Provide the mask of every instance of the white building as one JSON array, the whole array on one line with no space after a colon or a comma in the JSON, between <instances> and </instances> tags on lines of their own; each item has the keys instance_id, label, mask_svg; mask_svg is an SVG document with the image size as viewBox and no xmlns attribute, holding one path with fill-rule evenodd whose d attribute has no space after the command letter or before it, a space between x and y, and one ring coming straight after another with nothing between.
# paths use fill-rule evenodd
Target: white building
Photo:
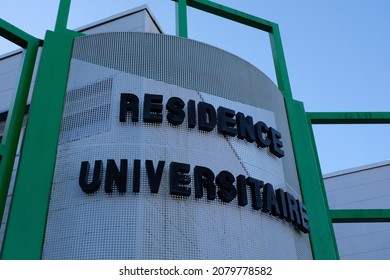
<instances>
[{"instance_id":1,"label":"white building","mask_svg":"<svg viewBox=\"0 0 390 280\"><path fill-rule=\"evenodd\" d=\"M140 32L163 33L161 29L148 6L144 5L112 16L82 27L78 28L77 31L87 34L92 34L110 31L111 32L119 32L123 31L134 32ZM2 137L8 112L11 105L14 92L15 94L18 78L20 65L22 57L22 50L16 50L6 54L0 54L0 140ZM14 172L11 183L5 211L0 230L0 240L2 241L3 237L13 190L14 179L19 157L19 149L15 162ZM28 111L35 82L36 70L32 80L24 124L22 130L22 136L27 121ZM39 54L35 65L39 64Z\"/></svg>"},{"instance_id":2,"label":"white building","mask_svg":"<svg viewBox=\"0 0 390 280\"><path fill-rule=\"evenodd\" d=\"M326 188L330 209L390 209L390 190L388 186L389 180L390 162L383 162L373 165L336 172L324 176ZM390 242L387 237L390 231L390 223L360 223L358 224L334 224L335 231L341 259L390 259ZM89 35L106 32L121 32L125 31L132 32L164 33L160 27L147 6L142 6L110 17L80 28L76 30ZM2 135L6 119L17 81L22 52L17 50L11 53L0 55L0 138ZM3 238L8 212L9 205L12 197L12 181L5 212L0 229L0 245ZM292 243L305 243L305 238L290 237ZM299 252L301 258L311 258L310 254ZM19 153L16 159L14 172L18 163ZM27 103L31 102L32 89ZM35 75L30 88L34 87ZM28 112L26 112L25 125L28 117ZM210 99L215 98L205 95ZM292 255L284 255L288 258ZM39 64L39 55L37 62Z\"/></svg>"},{"instance_id":3,"label":"white building","mask_svg":"<svg viewBox=\"0 0 390 280\"><path fill-rule=\"evenodd\" d=\"M324 180L330 209L390 209L390 161L385 161L373 164L326 174ZM390 259L390 241L388 237L390 233L390 223L386 222L376 223L334 223L334 228L340 256L341 259L366 259L385 260Z\"/></svg>"}]
</instances>

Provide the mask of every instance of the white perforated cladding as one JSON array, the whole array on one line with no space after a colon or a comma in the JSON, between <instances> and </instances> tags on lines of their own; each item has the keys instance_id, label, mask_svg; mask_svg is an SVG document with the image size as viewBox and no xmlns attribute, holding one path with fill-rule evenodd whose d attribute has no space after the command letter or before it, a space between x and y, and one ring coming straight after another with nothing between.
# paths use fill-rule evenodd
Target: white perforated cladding
<instances>
[{"instance_id":1,"label":"white perforated cladding","mask_svg":"<svg viewBox=\"0 0 390 280\"><path fill-rule=\"evenodd\" d=\"M193 168L197 165L208 167L216 174L225 169L235 176L241 174L259 179L273 184L275 188L281 188L300 198L283 101L280 94L270 80L251 65L228 53L194 41L163 35L124 33L108 33L88 36L76 40L69 78L48 217L43 253L45 259L312 259L308 235L302 233L285 221L252 209L249 191L248 205L244 207L238 206L236 197L231 203L224 203L217 199L208 202L205 196L199 200L194 197L193 180ZM214 107L223 106L252 116L255 121L263 121L281 132L286 155L282 160L270 154L268 149L260 149L256 145L234 137L224 137L215 130L208 133L199 131L197 127L189 129L185 121L182 125L172 126L165 118L167 112L164 106L164 119L162 124L148 124L141 121L144 93L163 94L164 105L171 96L179 97L186 102L190 99L212 103ZM119 194L115 189L112 195L105 194L103 185L96 194L88 195L81 190L78 183L81 161L90 161L92 170L95 160L103 160L103 181L107 159L114 159L119 167L120 159L128 159L127 194ZM187 198L169 195L169 162L187 163L191 165L192 195ZM140 122L119 123L120 94L125 92L136 94L140 100ZM150 193L145 167L145 160L153 160L155 169L159 160L166 161L160 188L157 194ZM132 193L133 159L141 159L140 193Z\"/></svg>"}]
</instances>

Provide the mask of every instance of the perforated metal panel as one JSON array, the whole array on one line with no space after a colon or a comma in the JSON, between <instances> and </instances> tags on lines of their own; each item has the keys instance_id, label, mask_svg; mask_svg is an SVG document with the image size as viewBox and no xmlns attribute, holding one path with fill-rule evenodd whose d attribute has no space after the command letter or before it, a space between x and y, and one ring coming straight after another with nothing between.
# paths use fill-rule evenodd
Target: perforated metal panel
<instances>
[{"instance_id":1,"label":"perforated metal panel","mask_svg":"<svg viewBox=\"0 0 390 280\"><path fill-rule=\"evenodd\" d=\"M265 75L248 63L224 51L195 41L166 35L131 33L107 33L76 38L69 78L47 224L43 255L43 259L311 259L309 237L284 220L254 209L249 205L239 206L236 198L228 204L218 199L194 198L193 172L194 166L205 166L217 174L223 170L231 172L235 177L241 174L262 180L286 191L301 199L282 96L276 87ZM202 101L212 104L215 108L222 106L252 116L254 121L261 121L281 132L285 154L284 158L279 158L270 153L269 148L259 148L256 144L233 137L220 135L216 128L209 132L200 131L198 127L189 128L186 121L180 125L174 126L167 121L165 103L171 97L179 97L187 104L188 100ZM128 159L127 193L119 193L115 187L112 194L106 194L103 184L98 191L88 195L79 187L80 162L89 161L92 167L88 174L91 179L95 160L103 161L102 177L103 182L108 159L113 159L119 167L121 159ZM187 197L170 195L169 182L169 166L171 162L190 164L191 195ZM163 121L160 125L147 123L142 120L142 109L144 105L144 94L163 94ZM121 93L131 93L139 97L140 119L136 124L128 115L127 122L119 122L120 97ZM151 193L145 165L145 160L152 160L155 170L159 161L165 161L163 173L158 193ZM134 160L140 160L140 193L133 192L133 179L138 175L134 169Z\"/></svg>"}]
</instances>

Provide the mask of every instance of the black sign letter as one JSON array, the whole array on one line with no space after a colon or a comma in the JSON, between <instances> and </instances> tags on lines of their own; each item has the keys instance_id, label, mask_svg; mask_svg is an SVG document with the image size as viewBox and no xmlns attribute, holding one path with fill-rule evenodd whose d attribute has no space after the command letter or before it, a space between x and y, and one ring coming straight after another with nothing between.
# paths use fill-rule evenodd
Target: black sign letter
<instances>
[{"instance_id":1,"label":"black sign letter","mask_svg":"<svg viewBox=\"0 0 390 280\"><path fill-rule=\"evenodd\" d=\"M140 161L139 159L135 159L134 161L133 176L133 192L138 193L140 192Z\"/></svg>"},{"instance_id":2,"label":"black sign letter","mask_svg":"<svg viewBox=\"0 0 390 280\"><path fill-rule=\"evenodd\" d=\"M90 165L88 161L83 161L81 164L79 179L79 184L81 188L85 193L90 194L94 193L95 192L100 188L101 182L102 161L98 159L95 163L93 175L93 179L91 183L87 183L88 175L90 167Z\"/></svg>"},{"instance_id":3,"label":"black sign letter","mask_svg":"<svg viewBox=\"0 0 390 280\"><path fill-rule=\"evenodd\" d=\"M122 122L126 122L126 118L127 112L131 112L132 113L132 117L131 118L132 122L138 122L139 116L139 100L137 96L133 94L129 93L123 93L121 94L120 103L120 112L119 121Z\"/></svg>"},{"instance_id":4,"label":"black sign letter","mask_svg":"<svg viewBox=\"0 0 390 280\"><path fill-rule=\"evenodd\" d=\"M245 117L243 113L239 112L236 114L237 126L237 137L240 139L245 139L252 144L255 140L255 135L253 122L253 118L250 116Z\"/></svg>"},{"instance_id":5,"label":"black sign letter","mask_svg":"<svg viewBox=\"0 0 390 280\"><path fill-rule=\"evenodd\" d=\"M247 191L246 179L244 175L240 175L238 176L237 177L237 185L238 201L238 205L241 206L245 206L248 204Z\"/></svg>"},{"instance_id":6,"label":"black sign letter","mask_svg":"<svg viewBox=\"0 0 390 280\"><path fill-rule=\"evenodd\" d=\"M299 211L300 215L301 223L302 224L298 225L299 229L303 232L306 233L310 232L310 228L308 222L308 218L306 212L306 208L302 201L297 200Z\"/></svg>"},{"instance_id":7,"label":"black sign letter","mask_svg":"<svg viewBox=\"0 0 390 280\"><path fill-rule=\"evenodd\" d=\"M188 128L194 128L196 125L196 112L195 101L193 100L189 100L187 103L188 121Z\"/></svg>"},{"instance_id":8,"label":"black sign letter","mask_svg":"<svg viewBox=\"0 0 390 280\"><path fill-rule=\"evenodd\" d=\"M168 122L172 124L173 125L179 125L183 123L185 117L185 113L183 109L185 105L184 101L181 99L177 97L170 97L166 105L166 109L168 110L167 118Z\"/></svg>"},{"instance_id":9,"label":"black sign letter","mask_svg":"<svg viewBox=\"0 0 390 280\"><path fill-rule=\"evenodd\" d=\"M247 177L246 181L247 185L249 185L251 189L252 203L252 208L255 210L260 210L262 206L262 204L260 190L264 185L264 182L251 177Z\"/></svg>"},{"instance_id":10,"label":"black sign letter","mask_svg":"<svg viewBox=\"0 0 390 280\"><path fill-rule=\"evenodd\" d=\"M161 95L149 94L145 94L144 97L144 103L143 118L144 122L149 123L162 123L163 118L162 113L163 105L162 107L163 96Z\"/></svg>"},{"instance_id":11,"label":"black sign letter","mask_svg":"<svg viewBox=\"0 0 390 280\"><path fill-rule=\"evenodd\" d=\"M263 190L262 197L263 195L263 204L262 211L266 213L270 213L274 216L280 216L280 211L275 194L273 187L271 184L268 183L264 185Z\"/></svg>"},{"instance_id":12,"label":"black sign letter","mask_svg":"<svg viewBox=\"0 0 390 280\"><path fill-rule=\"evenodd\" d=\"M271 127L270 126L268 133L268 138L271 139L272 142L269 148L271 153L280 158L284 156L284 151L280 149L283 147L283 144L281 140L281 135L278 131Z\"/></svg>"},{"instance_id":13,"label":"black sign letter","mask_svg":"<svg viewBox=\"0 0 390 280\"><path fill-rule=\"evenodd\" d=\"M224 135L235 136L236 136L237 133L237 129L235 128L236 124L236 120L234 119L235 115L235 111L221 106L217 108L218 121L217 119L218 125L218 132Z\"/></svg>"},{"instance_id":14,"label":"black sign letter","mask_svg":"<svg viewBox=\"0 0 390 280\"><path fill-rule=\"evenodd\" d=\"M198 129L204 131L208 132L212 131L215 127L217 120L215 108L210 104L203 102L199 102L198 105Z\"/></svg>"},{"instance_id":15,"label":"black sign letter","mask_svg":"<svg viewBox=\"0 0 390 280\"><path fill-rule=\"evenodd\" d=\"M190 165L188 164L181 163L175 162L171 162L170 165L170 195L189 196L191 195L191 188L187 186L182 186L190 184L191 180L190 176L188 174L190 170Z\"/></svg>"},{"instance_id":16,"label":"black sign letter","mask_svg":"<svg viewBox=\"0 0 390 280\"><path fill-rule=\"evenodd\" d=\"M235 182L235 178L230 172L226 171L221 171L216 177L216 184L218 185L219 189L217 193L218 196L223 202L228 203L232 201L236 196L237 195L237 191L233 184Z\"/></svg>"},{"instance_id":17,"label":"black sign letter","mask_svg":"<svg viewBox=\"0 0 390 280\"><path fill-rule=\"evenodd\" d=\"M216 185L215 187L214 180L215 176L214 174L209 168L201 166L195 166L194 170L195 198L202 198L203 196L203 188L206 188L207 192L207 200L214 200L216 197Z\"/></svg>"},{"instance_id":18,"label":"black sign letter","mask_svg":"<svg viewBox=\"0 0 390 280\"><path fill-rule=\"evenodd\" d=\"M156 171L154 170L153 161L151 160L146 160L145 163L148 178L149 186L152 194L153 193L158 193L160 185L163 172L164 164L165 166L165 161L159 161Z\"/></svg>"},{"instance_id":19,"label":"black sign letter","mask_svg":"<svg viewBox=\"0 0 390 280\"><path fill-rule=\"evenodd\" d=\"M128 166L127 165L127 159L121 159L120 168L120 172L114 160L110 159L107 160L107 165L105 183L105 192L108 193L112 193L113 191L113 183L115 182L116 185L119 192L120 193L126 193L127 170Z\"/></svg>"}]
</instances>

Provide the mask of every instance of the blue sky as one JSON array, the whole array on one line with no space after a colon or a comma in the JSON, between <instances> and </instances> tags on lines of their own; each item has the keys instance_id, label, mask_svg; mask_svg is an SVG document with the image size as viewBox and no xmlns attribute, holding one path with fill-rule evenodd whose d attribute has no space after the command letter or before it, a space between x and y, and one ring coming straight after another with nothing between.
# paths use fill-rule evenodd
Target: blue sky
<instances>
[{"instance_id":1,"label":"blue sky","mask_svg":"<svg viewBox=\"0 0 390 280\"><path fill-rule=\"evenodd\" d=\"M390 0L351 0L345 1L329 0L325 1L313 0L282 1L248 0L214 0L216 2L279 24L294 98L304 102L306 111L390 111L390 70L390 16ZM315 134L323 172L325 173L390 159L390 125L334 125L332 126L315 126ZM227 50L249 61L275 80L268 38L268 34L192 9L188 9L189 38L202 41ZM116 0L112 1L90 0L73 0L69 20L68 28L75 28L147 3L166 34L175 34L175 4L169 0ZM45 30L53 30L54 26L59 0L3 0L0 6L0 17L36 37L44 38ZM0 55L16 48L0 38Z\"/></svg>"}]
</instances>

